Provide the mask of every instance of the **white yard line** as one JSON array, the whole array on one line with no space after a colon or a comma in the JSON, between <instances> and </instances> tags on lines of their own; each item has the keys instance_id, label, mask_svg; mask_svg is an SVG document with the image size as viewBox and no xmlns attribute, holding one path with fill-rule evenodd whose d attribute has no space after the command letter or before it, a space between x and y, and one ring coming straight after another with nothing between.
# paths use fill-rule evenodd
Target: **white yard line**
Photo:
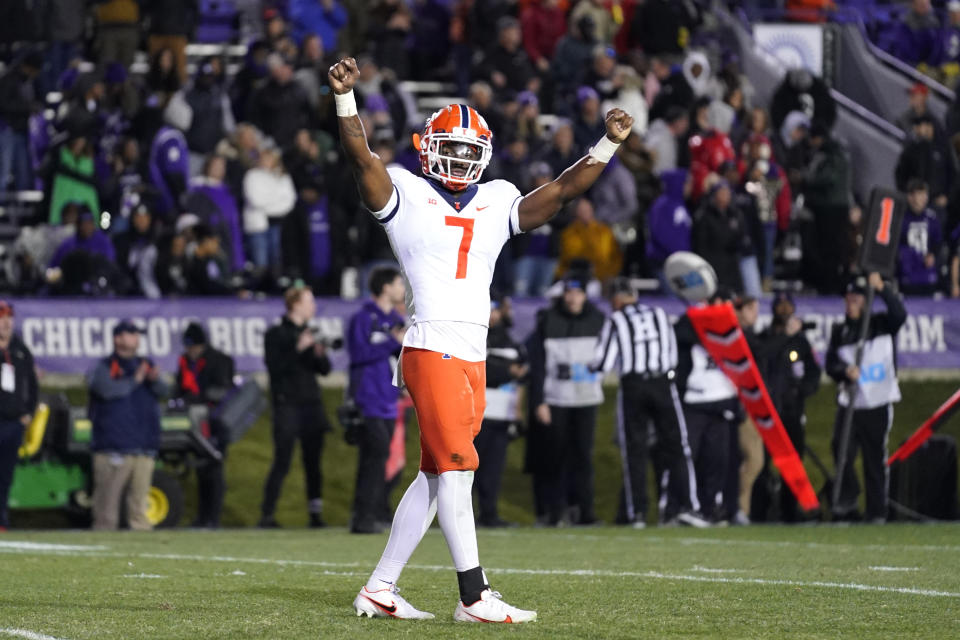
<instances>
[{"instance_id":1,"label":"white yard line","mask_svg":"<svg viewBox=\"0 0 960 640\"><path fill-rule=\"evenodd\" d=\"M64 640L62 639L32 631L23 629L7 628L0 628L0 636L8 636L30 640Z\"/></svg>"},{"instance_id":2,"label":"white yard line","mask_svg":"<svg viewBox=\"0 0 960 640\"><path fill-rule=\"evenodd\" d=\"M691 537L667 538L649 534L649 530L637 531L635 535L621 535L605 536L583 533L555 533L556 537L565 539L585 541L620 541L634 543L676 544L692 546L698 545L766 547L826 549L850 548L876 550L887 550L892 549L917 551L960 552L960 545L908 545L862 544L794 541L746 540ZM485 531L480 533L481 536L506 537L518 535L519 532ZM544 532L538 528L537 533Z\"/></svg>"},{"instance_id":3,"label":"white yard line","mask_svg":"<svg viewBox=\"0 0 960 640\"><path fill-rule=\"evenodd\" d=\"M919 567L905 567L883 566L869 566L868 569L879 572L908 572L919 571Z\"/></svg>"},{"instance_id":4,"label":"white yard line","mask_svg":"<svg viewBox=\"0 0 960 640\"><path fill-rule=\"evenodd\" d=\"M162 579L167 577L167 576L155 574L140 573L138 574L128 574L121 576L125 578L150 579Z\"/></svg>"},{"instance_id":5,"label":"white yard line","mask_svg":"<svg viewBox=\"0 0 960 640\"><path fill-rule=\"evenodd\" d=\"M26 541L17 541L0 541L0 549L50 551L106 551L109 547L99 545L70 545L46 543L41 543Z\"/></svg>"},{"instance_id":6,"label":"white yard line","mask_svg":"<svg viewBox=\"0 0 960 640\"><path fill-rule=\"evenodd\" d=\"M732 573L738 573L744 571L740 569L731 569L709 568L696 565L691 568L691 572L692 571L703 573L713 573L717 574Z\"/></svg>"},{"instance_id":7,"label":"white yard line","mask_svg":"<svg viewBox=\"0 0 960 640\"><path fill-rule=\"evenodd\" d=\"M577 570L563 569L531 569L487 567L489 573L549 576L631 578L735 584L747 584L804 587L813 587L848 590L916 595L932 597L960 598L960 593L913 587L900 587L854 583L735 577L716 577L700 575L674 574L651 571L621 571L586 569ZM32 550L35 554L65 555L75 557L104 557L234 563L333 568L357 568L361 563L354 563L226 556L207 556L192 554L127 553L94 551L86 553L51 550ZM452 571L449 565L423 565L411 564L406 568L414 570L445 572ZM18 553L28 554L27 550L17 550Z\"/></svg>"}]
</instances>

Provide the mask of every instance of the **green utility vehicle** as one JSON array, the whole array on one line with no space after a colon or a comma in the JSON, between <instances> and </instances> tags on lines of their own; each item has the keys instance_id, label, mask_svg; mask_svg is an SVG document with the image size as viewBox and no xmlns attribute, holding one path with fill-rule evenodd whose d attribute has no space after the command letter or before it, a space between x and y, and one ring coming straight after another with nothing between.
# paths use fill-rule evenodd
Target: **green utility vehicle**
<instances>
[{"instance_id":1,"label":"green utility vehicle","mask_svg":"<svg viewBox=\"0 0 960 640\"><path fill-rule=\"evenodd\" d=\"M25 435L9 496L9 509L64 509L75 526L88 526L91 520L92 492L92 458L90 449L92 426L85 408L71 407L63 395L45 397ZM161 417L161 444L146 507L148 520L156 527L174 527L179 523L184 511L184 497L181 479L198 465L221 460L221 454L204 435L212 411L202 405L187 406L171 404ZM250 427L265 407L265 400L259 403L247 393L250 405L242 407L242 419L239 428L230 429L231 440L236 440Z\"/></svg>"}]
</instances>

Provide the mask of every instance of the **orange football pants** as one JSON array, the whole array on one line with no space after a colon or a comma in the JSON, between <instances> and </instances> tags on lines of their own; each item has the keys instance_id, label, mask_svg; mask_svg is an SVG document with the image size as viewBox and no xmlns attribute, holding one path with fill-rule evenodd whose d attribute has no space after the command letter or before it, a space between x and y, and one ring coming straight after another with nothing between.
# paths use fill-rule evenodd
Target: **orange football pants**
<instances>
[{"instance_id":1,"label":"orange football pants","mask_svg":"<svg viewBox=\"0 0 960 640\"><path fill-rule=\"evenodd\" d=\"M473 443L475 436L480 432L485 406L486 373L485 362L470 362L437 352L404 346L401 357L402 376L413 402L419 423L421 452L420 469L426 473L437 474L454 470L476 470L479 462L478 455Z\"/></svg>"}]
</instances>

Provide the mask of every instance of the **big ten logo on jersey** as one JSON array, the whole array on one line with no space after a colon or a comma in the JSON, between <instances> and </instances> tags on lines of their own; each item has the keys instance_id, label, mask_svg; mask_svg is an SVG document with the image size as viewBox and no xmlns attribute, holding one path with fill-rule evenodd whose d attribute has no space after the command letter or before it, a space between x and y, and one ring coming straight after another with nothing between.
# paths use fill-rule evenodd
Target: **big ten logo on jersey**
<instances>
[{"instance_id":1,"label":"big ten logo on jersey","mask_svg":"<svg viewBox=\"0 0 960 640\"><path fill-rule=\"evenodd\" d=\"M575 363L571 364L565 363L561 363L557 365L557 378L561 380L569 380L575 382L593 382L598 379L599 373L591 371L586 363Z\"/></svg>"},{"instance_id":2,"label":"big ten logo on jersey","mask_svg":"<svg viewBox=\"0 0 960 640\"><path fill-rule=\"evenodd\" d=\"M437 199L435 198L430 197L427 201L428 205L437 205L438 203Z\"/></svg>"},{"instance_id":3,"label":"big ten logo on jersey","mask_svg":"<svg viewBox=\"0 0 960 640\"><path fill-rule=\"evenodd\" d=\"M859 380L860 384L864 384L882 382L886 377L886 369L883 363L875 363L873 364L862 366Z\"/></svg>"}]
</instances>

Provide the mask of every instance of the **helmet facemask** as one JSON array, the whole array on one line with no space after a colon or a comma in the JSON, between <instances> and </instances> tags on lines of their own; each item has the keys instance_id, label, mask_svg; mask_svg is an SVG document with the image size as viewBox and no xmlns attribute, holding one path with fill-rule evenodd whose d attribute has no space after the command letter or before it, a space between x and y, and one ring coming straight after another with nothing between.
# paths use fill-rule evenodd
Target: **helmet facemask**
<instances>
[{"instance_id":1,"label":"helmet facemask","mask_svg":"<svg viewBox=\"0 0 960 640\"><path fill-rule=\"evenodd\" d=\"M424 168L426 174L439 180L447 187L458 189L478 182L491 157L492 147L489 141L465 135L442 133L432 133L424 136L421 147L425 147L426 162Z\"/></svg>"}]
</instances>

